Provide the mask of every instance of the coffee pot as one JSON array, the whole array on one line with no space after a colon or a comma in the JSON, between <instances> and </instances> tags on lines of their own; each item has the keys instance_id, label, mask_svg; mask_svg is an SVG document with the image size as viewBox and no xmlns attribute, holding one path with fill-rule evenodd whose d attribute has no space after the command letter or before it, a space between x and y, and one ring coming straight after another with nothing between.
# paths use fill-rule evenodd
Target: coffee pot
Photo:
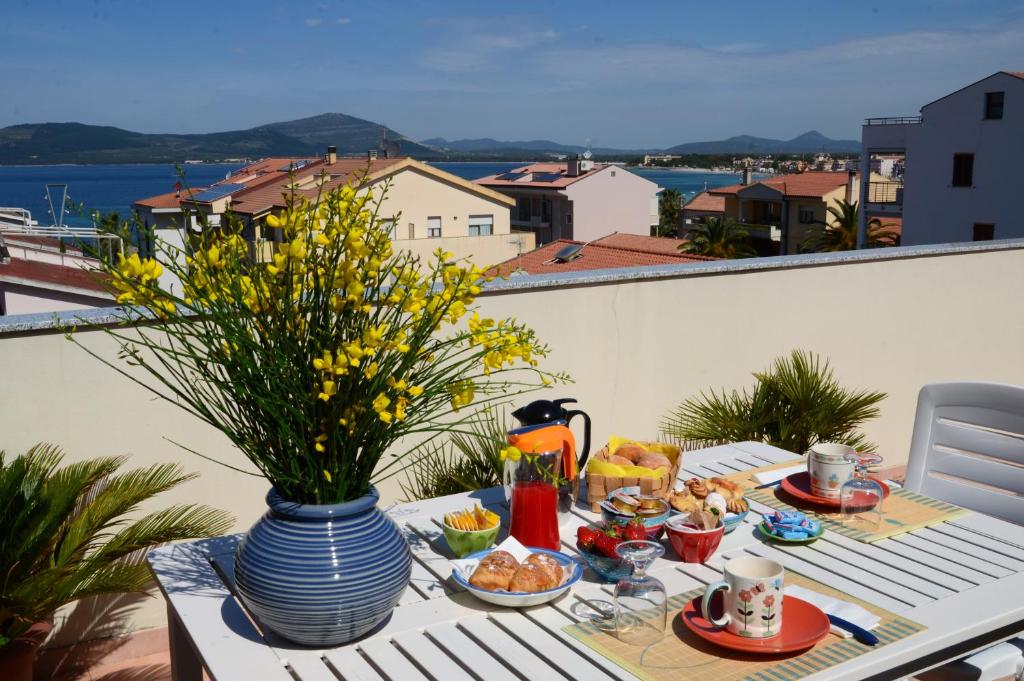
<instances>
[{"instance_id":1,"label":"coffee pot","mask_svg":"<svg viewBox=\"0 0 1024 681\"><path fill-rule=\"evenodd\" d=\"M586 413L580 410L567 410L562 405L578 402L573 397L554 400L537 400L515 410L511 414L523 426L531 426L561 422L566 425L576 416L583 416L584 435L582 447L579 453L573 452L571 470L580 471L585 465L590 449L591 418Z\"/></svg>"}]
</instances>

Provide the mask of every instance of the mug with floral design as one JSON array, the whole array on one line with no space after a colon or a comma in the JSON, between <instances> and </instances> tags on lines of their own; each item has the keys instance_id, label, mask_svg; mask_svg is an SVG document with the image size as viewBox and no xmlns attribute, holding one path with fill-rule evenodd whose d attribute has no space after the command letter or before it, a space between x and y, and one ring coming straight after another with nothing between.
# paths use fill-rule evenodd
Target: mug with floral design
<instances>
[{"instance_id":1,"label":"mug with floral design","mask_svg":"<svg viewBox=\"0 0 1024 681\"><path fill-rule=\"evenodd\" d=\"M769 638L779 634L782 626L782 612L784 569L780 563L756 556L730 559L724 567L725 580L710 584L706 589L702 601L702 611L706 619L716 626L724 627L731 633L741 636L755 638ZM710 607L712 597L718 590L723 590L724 614L718 618L712 617Z\"/></svg>"},{"instance_id":2,"label":"mug with floral design","mask_svg":"<svg viewBox=\"0 0 1024 681\"><path fill-rule=\"evenodd\" d=\"M857 453L853 447L844 444L831 442L820 442L812 446L808 454L808 469L812 494L819 497L834 499L839 499L842 485L853 477L854 471L854 462L846 457Z\"/></svg>"}]
</instances>

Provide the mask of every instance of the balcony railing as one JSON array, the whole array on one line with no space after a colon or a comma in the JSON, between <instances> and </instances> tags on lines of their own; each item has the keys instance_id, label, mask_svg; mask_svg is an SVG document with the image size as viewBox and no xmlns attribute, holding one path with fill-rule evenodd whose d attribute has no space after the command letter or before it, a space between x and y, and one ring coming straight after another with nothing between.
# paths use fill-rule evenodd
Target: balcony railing
<instances>
[{"instance_id":1,"label":"balcony railing","mask_svg":"<svg viewBox=\"0 0 1024 681\"><path fill-rule=\"evenodd\" d=\"M891 117L869 118L865 119L864 125L872 126L879 125L899 125L918 124L922 122L922 116L906 116L904 117Z\"/></svg>"},{"instance_id":2,"label":"balcony railing","mask_svg":"<svg viewBox=\"0 0 1024 681\"><path fill-rule=\"evenodd\" d=\"M867 202L875 204L890 204L902 206L904 184L902 180L891 180L889 181L874 181L869 183Z\"/></svg>"}]
</instances>

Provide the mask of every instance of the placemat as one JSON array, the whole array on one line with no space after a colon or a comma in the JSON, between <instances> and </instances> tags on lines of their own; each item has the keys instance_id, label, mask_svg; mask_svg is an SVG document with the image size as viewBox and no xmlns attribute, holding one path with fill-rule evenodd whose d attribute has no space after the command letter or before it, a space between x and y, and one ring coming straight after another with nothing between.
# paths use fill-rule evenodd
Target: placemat
<instances>
[{"instance_id":1,"label":"placemat","mask_svg":"<svg viewBox=\"0 0 1024 681\"><path fill-rule=\"evenodd\" d=\"M827 529L852 539L867 543L871 543L957 518L969 512L966 509L912 492L904 488L890 488L890 496L884 501L882 523L877 529L871 530L843 525L840 513L815 508L792 498L778 487L755 489L757 483L752 476L756 473L790 467L799 462L789 462L766 466L723 476L735 482L745 489L745 496L750 500L781 510L798 510L811 514L824 524Z\"/></svg>"},{"instance_id":2,"label":"placemat","mask_svg":"<svg viewBox=\"0 0 1024 681\"><path fill-rule=\"evenodd\" d=\"M787 681L825 670L877 648L894 642L924 630L924 626L855 598L795 572L786 570L786 584L797 584L830 596L858 604L882 618L873 631L880 640L879 646L871 647L830 634L807 652L769 657L748 654L714 646L691 632L680 619L680 612L687 602L703 593L703 588L669 597L668 610L671 621L666 635L660 642L644 647L621 642L614 633L589 621L566 626L563 631L598 653L645 681L677 681L682 678L693 678L685 672L699 673L701 678L717 681Z\"/></svg>"}]
</instances>

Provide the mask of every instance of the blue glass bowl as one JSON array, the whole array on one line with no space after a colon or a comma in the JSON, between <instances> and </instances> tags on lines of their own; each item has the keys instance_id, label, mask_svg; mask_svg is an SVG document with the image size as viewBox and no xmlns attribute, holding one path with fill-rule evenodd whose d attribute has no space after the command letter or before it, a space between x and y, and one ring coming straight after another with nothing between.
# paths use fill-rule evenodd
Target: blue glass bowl
<instances>
[{"instance_id":1,"label":"blue glass bowl","mask_svg":"<svg viewBox=\"0 0 1024 681\"><path fill-rule=\"evenodd\" d=\"M632 571L631 565L627 563L620 558L611 558L598 554L579 549L580 557L601 580L608 583L614 583L625 577L629 576Z\"/></svg>"}]
</instances>

